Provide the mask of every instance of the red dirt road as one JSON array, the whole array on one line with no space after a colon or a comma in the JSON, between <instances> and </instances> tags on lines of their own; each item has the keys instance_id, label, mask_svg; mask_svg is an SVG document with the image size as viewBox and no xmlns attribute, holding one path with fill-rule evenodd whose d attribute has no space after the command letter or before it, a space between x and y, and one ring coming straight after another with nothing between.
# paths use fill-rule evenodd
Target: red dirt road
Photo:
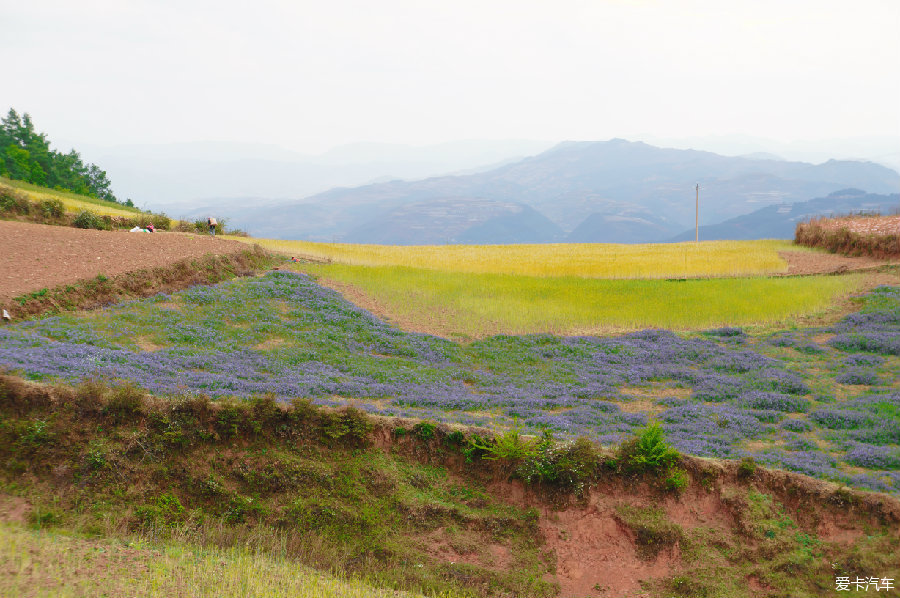
<instances>
[{"instance_id":1,"label":"red dirt road","mask_svg":"<svg viewBox=\"0 0 900 598\"><path fill-rule=\"evenodd\" d=\"M0 221L0 305L7 303L11 298L29 292L75 282L102 274L110 277L136 270L167 265L182 259L210 254L222 255L238 252L248 247L243 244L202 235L178 233L132 233L120 231L100 231L8 221Z\"/></svg>"}]
</instances>

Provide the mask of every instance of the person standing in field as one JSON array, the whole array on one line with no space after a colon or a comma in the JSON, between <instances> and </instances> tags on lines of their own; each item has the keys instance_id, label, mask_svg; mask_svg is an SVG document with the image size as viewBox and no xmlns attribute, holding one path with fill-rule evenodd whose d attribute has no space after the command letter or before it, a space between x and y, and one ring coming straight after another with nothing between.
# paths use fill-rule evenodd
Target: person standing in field
<instances>
[{"instance_id":1,"label":"person standing in field","mask_svg":"<svg viewBox=\"0 0 900 598\"><path fill-rule=\"evenodd\" d=\"M216 218L213 217L209 217L208 220L209 231L210 235L215 236L215 231L217 226L217 222Z\"/></svg>"}]
</instances>

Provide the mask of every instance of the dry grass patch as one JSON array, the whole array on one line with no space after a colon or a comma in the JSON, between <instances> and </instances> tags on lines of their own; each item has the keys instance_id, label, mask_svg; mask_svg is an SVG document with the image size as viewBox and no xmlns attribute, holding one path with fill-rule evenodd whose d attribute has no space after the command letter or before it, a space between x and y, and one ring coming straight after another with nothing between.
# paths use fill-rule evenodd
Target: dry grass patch
<instances>
[{"instance_id":1,"label":"dry grass patch","mask_svg":"<svg viewBox=\"0 0 900 598\"><path fill-rule=\"evenodd\" d=\"M166 345L159 344L145 336L141 336L134 339L135 344L141 351L148 352L154 352L166 348Z\"/></svg>"},{"instance_id":2,"label":"dry grass patch","mask_svg":"<svg viewBox=\"0 0 900 598\"><path fill-rule=\"evenodd\" d=\"M279 347L285 344L285 340L281 338L271 338L257 344L254 348L257 350L262 350L262 351L274 349Z\"/></svg>"}]
</instances>

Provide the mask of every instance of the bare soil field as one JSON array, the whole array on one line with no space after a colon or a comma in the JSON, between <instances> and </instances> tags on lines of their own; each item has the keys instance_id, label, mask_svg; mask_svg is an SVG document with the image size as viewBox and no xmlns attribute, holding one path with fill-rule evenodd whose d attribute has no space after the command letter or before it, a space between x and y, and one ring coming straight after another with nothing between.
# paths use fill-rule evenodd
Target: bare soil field
<instances>
[{"instance_id":1,"label":"bare soil field","mask_svg":"<svg viewBox=\"0 0 900 598\"><path fill-rule=\"evenodd\" d=\"M246 245L209 236L179 233L132 233L121 231L101 231L0 220L0 304L7 303L9 299L23 294L95 277L100 274L110 277L137 270L168 265L182 259L198 257L208 254L220 255L236 253L246 249Z\"/></svg>"},{"instance_id":2,"label":"bare soil field","mask_svg":"<svg viewBox=\"0 0 900 598\"><path fill-rule=\"evenodd\" d=\"M866 235L895 235L900 234L900 215L893 215L891 216L861 216L829 219L821 220L820 225L829 230L847 229L854 233Z\"/></svg>"},{"instance_id":3,"label":"bare soil field","mask_svg":"<svg viewBox=\"0 0 900 598\"><path fill-rule=\"evenodd\" d=\"M783 251L778 254L788 263L788 271L783 275L792 276L830 274L836 274L855 271L873 270L884 266L898 263L897 260L880 259L867 256L853 257L839 254L827 253L813 253L805 251Z\"/></svg>"}]
</instances>

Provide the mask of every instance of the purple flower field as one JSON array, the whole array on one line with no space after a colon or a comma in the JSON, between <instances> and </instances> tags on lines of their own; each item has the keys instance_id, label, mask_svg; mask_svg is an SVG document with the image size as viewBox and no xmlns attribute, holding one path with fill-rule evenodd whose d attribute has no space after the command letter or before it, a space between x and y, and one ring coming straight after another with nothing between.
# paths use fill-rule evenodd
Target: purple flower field
<instances>
[{"instance_id":1,"label":"purple flower field","mask_svg":"<svg viewBox=\"0 0 900 598\"><path fill-rule=\"evenodd\" d=\"M370 412L490 426L509 426L514 419L533 432L548 428L561 438L583 435L611 445L647 422L649 412L664 425L669 441L684 453L732 459L750 456L770 465L865 488L900 493L900 288L881 287L866 296L863 309L828 328L793 330L755 338L736 328L722 328L684 337L665 330L647 330L615 337L498 336L464 346L430 335L408 333L392 328L301 274L278 272L126 303L80 317L71 313L0 328L0 365L33 379L76 381L92 377L131 381L159 395L205 394L220 397L274 393L278 398L308 397L318 404L353 404Z\"/></svg>"}]
</instances>

